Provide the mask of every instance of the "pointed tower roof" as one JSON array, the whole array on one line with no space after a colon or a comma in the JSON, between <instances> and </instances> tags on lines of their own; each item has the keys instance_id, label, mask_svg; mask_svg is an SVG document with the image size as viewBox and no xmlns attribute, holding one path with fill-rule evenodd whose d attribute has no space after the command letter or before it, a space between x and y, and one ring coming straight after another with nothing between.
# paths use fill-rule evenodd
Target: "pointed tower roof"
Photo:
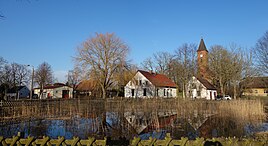
<instances>
[{"instance_id":1,"label":"pointed tower roof","mask_svg":"<svg viewBox=\"0 0 268 146\"><path fill-rule=\"evenodd\" d=\"M208 52L208 50L206 48L203 38L201 40L197 51L207 51Z\"/></svg>"}]
</instances>

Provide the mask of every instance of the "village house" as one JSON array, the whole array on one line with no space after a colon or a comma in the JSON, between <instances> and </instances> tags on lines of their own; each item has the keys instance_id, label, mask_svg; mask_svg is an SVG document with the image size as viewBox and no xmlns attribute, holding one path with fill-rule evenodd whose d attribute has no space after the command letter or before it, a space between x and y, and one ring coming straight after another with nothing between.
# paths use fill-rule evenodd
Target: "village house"
<instances>
[{"instance_id":1,"label":"village house","mask_svg":"<svg viewBox=\"0 0 268 146\"><path fill-rule=\"evenodd\" d=\"M48 85L44 87L43 86L43 92L41 92L42 90L41 88L35 88L34 90L34 94L38 96L39 99L48 99L65 98L74 98L72 97L73 95L73 88L61 83L56 83L52 85Z\"/></svg>"},{"instance_id":2,"label":"village house","mask_svg":"<svg viewBox=\"0 0 268 146\"><path fill-rule=\"evenodd\" d=\"M210 70L209 68L208 61L208 50L207 50L203 39L201 39L197 52L197 66L198 68L197 77L193 76L189 82L188 81L187 87L186 96L192 98L197 99L195 98L202 99L212 100L216 99L217 94L217 90L216 89L213 85L212 83L213 77L212 78L213 75Z\"/></svg>"},{"instance_id":3,"label":"village house","mask_svg":"<svg viewBox=\"0 0 268 146\"><path fill-rule=\"evenodd\" d=\"M190 89L192 89L187 92L188 93L188 97L195 99L201 99L199 98L210 100L215 100L217 95L217 91L215 87L205 79L196 77L192 77L188 85L189 90Z\"/></svg>"},{"instance_id":4,"label":"village house","mask_svg":"<svg viewBox=\"0 0 268 146\"><path fill-rule=\"evenodd\" d=\"M243 81L242 82L240 85L241 86L244 88L242 95L247 96L268 96L268 77L250 77L252 78L248 78Z\"/></svg>"},{"instance_id":5,"label":"village house","mask_svg":"<svg viewBox=\"0 0 268 146\"><path fill-rule=\"evenodd\" d=\"M99 95L98 93L97 82L93 80L84 80L82 81L77 85L75 89L75 93L77 98L94 98L98 96Z\"/></svg>"},{"instance_id":6,"label":"village house","mask_svg":"<svg viewBox=\"0 0 268 146\"><path fill-rule=\"evenodd\" d=\"M7 95L7 99L22 99L29 98L30 92L30 91L27 86L15 86L17 87L10 88L7 92L6 97Z\"/></svg>"},{"instance_id":7,"label":"village house","mask_svg":"<svg viewBox=\"0 0 268 146\"><path fill-rule=\"evenodd\" d=\"M133 78L128 82L124 88L125 93L125 97L130 98L146 98L159 97L166 98L173 97L177 97L177 85L171 80L166 76L162 74L154 73L152 71L148 72L146 71L138 70Z\"/></svg>"}]
</instances>

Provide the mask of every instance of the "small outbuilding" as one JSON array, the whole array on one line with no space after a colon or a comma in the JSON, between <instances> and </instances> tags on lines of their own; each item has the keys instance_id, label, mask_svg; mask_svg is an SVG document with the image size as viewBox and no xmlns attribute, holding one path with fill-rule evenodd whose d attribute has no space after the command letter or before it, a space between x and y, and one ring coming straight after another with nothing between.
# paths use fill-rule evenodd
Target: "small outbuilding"
<instances>
[{"instance_id":1,"label":"small outbuilding","mask_svg":"<svg viewBox=\"0 0 268 146\"><path fill-rule=\"evenodd\" d=\"M72 97L73 95L73 88L66 85L62 83L56 83L52 85L48 85L42 88L35 88L34 90L34 94L38 96L40 100L41 99L48 99L65 98L74 98Z\"/></svg>"}]
</instances>

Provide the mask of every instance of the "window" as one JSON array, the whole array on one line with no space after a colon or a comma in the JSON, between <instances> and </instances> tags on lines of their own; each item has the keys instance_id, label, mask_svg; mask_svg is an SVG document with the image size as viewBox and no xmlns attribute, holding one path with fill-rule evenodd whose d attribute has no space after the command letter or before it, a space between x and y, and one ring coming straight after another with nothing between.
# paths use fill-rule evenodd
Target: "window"
<instances>
[{"instance_id":1,"label":"window","mask_svg":"<svg viewBox=\"0 0 268 146\"><path fill-rule=\"evenodd\" d=\"M258 93L258 90L255 90L255 93Z\"/></svg>"},{"instance_id":2,"label":"window","mask_svg":"<svg viewBox=\"0 0 268 146\"><path fill-rule=\"evenodd\" d=\"M135 90L133 89L131 89L132 98L133 97L134 97Z\"/></svg>"},{"instance_id":3,"label":"window","mask_svg":"<svg viewBox=\"0 0 268 146\"><path fill-rule=\"evenodd\" d=\"M170 95L172 98L172 89L170 89Z\"/></svg>"},{"instance_id":4,"label":"window","mask_svg":"<svg viewBox=\"0 0 268 146\"><path fill-rule=\"evenodd\" d=\"M265 92L263 93L268 93L268 89L267 89L263 91Z\"/></svg>"},{"instance_id":5,"label":"window","mask_svg":"<svg viewBox=\"0 0 268 146\"><path fill-rule=\"evenodd\" d=\"M144 96L146 96L146 88L144 88L143 95Z\"/></svg>"},{"instance_id":6,"label":"window","mask_svg":"<svg viewBox=\"0 0 268 146\"><path fill-rule=\"evenodd\" d=\"M147 86L148 85L148 81L145 81L145 85Z\"/></svg>"},{"instance_id":7,"label":"window","mask_svg":"<svg viewBox=\"0 0 268 146\"><path fill-rule=\"evenodd\" d=\"M169 95L169 89L167 89L166 93L167 91L167 98Z\"/></svg>"},{"instance_id":8,"label":"window","mask_svg":"<svg viewBox=\"0 0 268 146\"><path fill-rule=\"evenodd\" d=\"M130 81L130 86L132 86L132 81Z\"/></svg>"},{"instance_id":9,"label":"window","mask_svg":"<svg viewBox=\"0 0 268 146\"><path fill-rule=\"evenodd\" d=\"M166 89L164 89L164 96L166 96Z\"/></svg>"},{"instance_id":10,"label":"window","mask_svg":"<svg viewBox=\"0 0 268 146\"><path fill-rule=\"evenodd\" d=\"M201 92L199 91L197 91L197 96L201 96Z\"/></svg>"},{"instance_id":11,"label":"window","mask_svg":"<svg viewBox=\"0 0 268 146\"><path fill-rule=\"evenodd\" d=\"M156 93L157 98L159 94L158 95L159 89L158 90L157 88Z\"/></svg>"},{"instance_id":12,"label":"window","mask_svg":"<svg viewBox=\"0 0 268 146\"><path fill-rule=\"evenodd\" d=\"M142 80L139 80L139 85L142 85Z\"/></svg>"}]
</instances>

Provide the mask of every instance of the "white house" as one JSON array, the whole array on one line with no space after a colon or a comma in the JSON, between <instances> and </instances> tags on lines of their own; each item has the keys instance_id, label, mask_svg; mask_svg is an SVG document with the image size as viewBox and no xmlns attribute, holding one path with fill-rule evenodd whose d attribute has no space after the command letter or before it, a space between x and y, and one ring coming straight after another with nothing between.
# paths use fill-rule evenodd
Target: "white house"
<instances>
[{"instance_id":1,"label":"white house","mask_svg":"<svg viewBox=\"0 0 268 146\"><path fill-rule=\"evenodd\" d=\"M162 74L152 73L154 72L148 72L140 70L138 70L133 78L128 82L124 88L125 93L125 97L130 98L144 98L161 97L166 98L173 97L177 97L177 85L171 80L166 76Z\"/></svg>"},{"instance_id":2,"label":"white house","mask_svg":"<svg viewBox=\"0 0 268 146\"><path fill-rule=\"evenodd\" d=\"M189 81L187 89L187 97L189 97L195 99L200 99L215 100L217 95L217 91L215 87L205 79L204 78L200 78L196 77L193 76L191 80Z\"/></svg>"},{"instance_id":3,"label":"white house","mask_svg":"<svg viewBox=\"0 0 268 146\"><path fill-rule=\"evenodd\" d=\"M73 88L68 86L64 84L58 83L55 84L46 86L43 88L43 92L41 94L41 88L35 88L34 90L34 94L38 95L39 99L47 99L64 98L72 98L73 92Z\"/></svg>"},{"instance_id":4,"label":"white house","mask_svg":"<svg viewBox=\"0 0 268 146\"><path fill-rule=\"evenodd\" d=\"M26 87L28 86L18 86L14 87L8 90L7 93L7 98L10 99L17 99L28 98L30 94L30 90Z\"/></svg>"}]
</instances>

